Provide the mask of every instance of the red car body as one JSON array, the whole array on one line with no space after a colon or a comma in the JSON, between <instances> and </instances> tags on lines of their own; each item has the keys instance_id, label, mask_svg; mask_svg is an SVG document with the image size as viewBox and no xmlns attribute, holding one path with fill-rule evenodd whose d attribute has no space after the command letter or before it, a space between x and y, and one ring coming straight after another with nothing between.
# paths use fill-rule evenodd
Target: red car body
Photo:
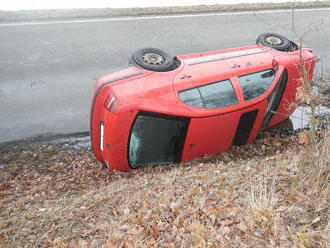
<instances>
[{"instance_id":1,"label":"red car body","mask_svg":"<svg viewBox=\"0 0 330 248\"><path fill-rule=\"evenodd\" d=\"M291 52L282 52L259 44L244 47L179 56L180 66L173 70L165 72L156 72L133 66L103 77L97 81L93 95L90 118L90 131L93 151L98 160L106 164L109 169L127 171L131 169L150 164L165 164L181 162L204 156L218 153L229 149L233 145L241 145L252 142L260 131L271 127L287 119L294 110L292 103L296 102L296 90L300 82L302 71L298 50ZM302 48L302 55L303 64L308 71L309 80L312 80L315 58L310 48ZM223 95L228 98L228 102L220 102L213 106L211 93L202 97L203 92L213 92L217 83L223 84L224 91ZM250 89L242 86L244 82L248 84L256 77L263 90L252 97L245 96ZM264 87L263 79L269 85ZM209 96L210 102L204 103ZM200 94L201 102L196 92Z\"/></svg>"}]
</instances>

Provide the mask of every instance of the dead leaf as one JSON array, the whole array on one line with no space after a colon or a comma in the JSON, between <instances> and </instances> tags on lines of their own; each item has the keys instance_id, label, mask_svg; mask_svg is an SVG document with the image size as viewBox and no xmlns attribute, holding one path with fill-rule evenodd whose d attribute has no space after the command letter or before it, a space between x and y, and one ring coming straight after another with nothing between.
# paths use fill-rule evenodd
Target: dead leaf
<instances>
[{"instance_id":1,"label":"dead leaf","mask_svg":"<svg viewBox=\"0 0 330 248\"><path fill-rule=\"evenodd\" d=\"M211 219L211 224L214 225L216 220L216 216L214 214L210 214L212 215L209 215L210 221Z\"/></svg>"},{"instance_id":2,"label":"dead leaf","mask_svg":"<svg viewBox=\"0 0 330 248\"><path fill-rule=\"evenodd\" d=\"M321 82L322 87L323 86L326 86L327 84L328 79L327 78L323 78Z\"/></svg>"},{"instance_id":3,"label":"dead leaf","mask_svg":"<svg viewBox=\"0 0 330 248\"><path fill-rule=\"evenodd\" d=\"M137 229L133 228L134 229L130 229L126 232L128 233L126 234L135 235L139 234L139 231Z\"/></svg>"},{"instance_id":4,"label":"dead leaf","mask_svg":"<svg viewBox=\"0 0 330 248\"><path fill-rule=\"evenodd\" d=\"M119 230L128 231L126 230L130 229L130 226L128 225L121 225L123 226L119 227Z\"/></svg>"},{"instance_id":5,"label":"dead leaf","mask_svg":"<svg viewBox=\"0 0 330 248\"><path fill-rule=\"evenodd\" d=\"M79 239L77 243L77 247L82 248L87 248L88 244L87 241L83 240L84 239Z\"/></svg>"},{"instance_id":6,"label":"dead leaf","mask_svg":"<svg viewBox=\"0 0 330 248\"><path fill-rule=\"evenodd\" d=\"M27 236L31 234L32 232L32 230L28 228L22 228L20 232L23 236Z\"/></svg>"},{"instance_id":7,"label":"dead leaf","mask_svg":"<svg viewBox=\"0 0 330 248\"><path fill-rule=\"evenodd\" d=\"M318 217L316 218L312 221L311 225L313 225L319 222L320 222L321 218L322 217Z\"/></svg>"},{"instance_id":8,"label":"dead leaf","mask_svg":"<svg viewBox=\"0 0 330 248\"><path fill-rule=\"evenodd\" d=\"M147 224L145 222L143 218L144 217L139 216L136 221L137 224L143 227Z\"/></svg>"},{"instance_id":9,"label":"dead leaf","mask_svg":"<svg viewBox=\"0 0 330 248\"><path fill-rule=\"evenodd\" d=\"M198 186L195 186L192 190L190 194L191 197L194 196L199 193L200 190Z\"/></svg>"},{"instance_id":10,"label":"dead leaf","mask_svg":"<svg viewBox=\"0 0 330 248\"><path fill-rule=\"evenodd\" d=\"M325 137L325 145L329 150L330 148L330 135L329 135Z\"/></svg>"},{"instance_id":11,"label":"dead leaf","mask_svg":"<svg viewBox=\"0 0 330 248\"><path fill-rule=\"evenodd\" d=\"M311 140L310 133L306 131L303 131L303 132L299 134L298 139L298 143L303 145L307 145L311 143Z\"/></svg>"},{"instance_id":12,"label":"dead leaf","mask_svg":"<svg viewBox=\"0 0 330 248\"><path fill-rule=\"evenodd\" d=\"M235 222L229 219L227 219L221 222L221 224L225 226L229 226L235 223Z\"/></svg>"},{"instance_id":13,"label":"dead leaf","mask_svg":"<svg viewBox=\"0 0 330 248\"><path fill-rule=\"evenodd\" d=\"M318 93L316 97L315 96L314 105L317 106L318 106L322 104L323 93L322 95L322 93Z\"/></svg>"},{"instance_id":14,"label":"dead leaf","mask_svg":"<svg viewBox=\"0 0 330 248\"><path fill-rule=\"evenodd\" d=\"M245 232L249 229L248 228L245 223L241 222L237 225L237 227L240 231Z\"/></svg>"}]
</instances>

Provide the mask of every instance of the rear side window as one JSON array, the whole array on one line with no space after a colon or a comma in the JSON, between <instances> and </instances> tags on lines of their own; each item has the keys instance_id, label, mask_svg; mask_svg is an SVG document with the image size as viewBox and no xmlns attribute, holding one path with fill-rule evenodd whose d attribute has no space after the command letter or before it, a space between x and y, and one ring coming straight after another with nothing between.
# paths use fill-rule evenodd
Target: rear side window
<instances>
[{"instance_id":1,"label":"rear side window","mask_svg":"<svg viewBox=\"0 0 330 248\"><path fill-rule=\"evenodd\" d=\"M220 108L233 105L238 104L238 101L235 93L230 81L227 80L222 81L206 85L191 89L185 91L179 92L179 96L182 102L186 104L191 106L207 108L207 109Z\"/></svg>"},{"instance_id":2,"label":"rear side window","mask_svg":"<svg viewBox=\"0 0 330 248\"><path fill-rule=\"evenodd\" d=\"M247 101L251 100L258 97L268 90L275 76L275 71L271 69L267 70L250 74L241 76L240 75L239 79L243 94L244 100Z\"/></svg>"},{"instance_id":3,"label":"rear side window","mask_svg":"<svg viewBox=\"0 0 330 248\"><path fill-rule=\"evenodd\" d=\"M179 93L179 96L182 102L188 105L193 106L200 107L204 107L203 102L201 98L201 96L198 89L196 88L188 90Z\"/></svg>"}]
</instances>

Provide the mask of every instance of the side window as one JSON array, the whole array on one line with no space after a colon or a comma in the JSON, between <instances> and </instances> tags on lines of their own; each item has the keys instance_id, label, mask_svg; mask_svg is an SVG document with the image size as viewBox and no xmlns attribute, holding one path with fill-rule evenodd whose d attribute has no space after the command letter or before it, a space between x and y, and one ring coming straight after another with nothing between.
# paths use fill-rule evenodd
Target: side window
<instances>
[{"instance_id":1,"label":"side window","mask_svg":"<svg viewBox=\"0 0 330 248\"><path fill-rule=\"evenodd\" d=\"M179 96L182 102L186 104L191 106L207 108L208 109L219 108L233 105L238 104L238 101L235 93L230 81L228 80L223 81L206 85L196 88L188 90L181 92L179 92Z\"/></svg>"},{"instance_id":2,"label":"side window","mask_svg":"<svg viewBox=\"0 0 330 248\"><path fill-rule=\"evenodd\" d=\"M201 98L200 94L197 88L195 88L193 89L187 90L179 93L179 96L182 102L188 105L193 106L200 107L204 107L203 102Z\"/></svg>"},{"instance_id":3,"label":"side window","mask_svg":"<svg viewBox=\"0 0 330 248\"><path fill-rule=\"evenodd\" d=\"M275 71L271 69L267 70L250 74L241 76L239 78L240 84L242 89L244 100L247 101L251 100L258 97L264 93L270 86L275 76Z\"/></svg>"},{"instance_id":4,"label":"side window","mask_svg":"<svg viewBox=\"0 0 330 248\"><path fill-rule=\"evenodd\" d=\"M229 80L219 82L203 86L202 85L199 89L204 103L204 107L207 108L219 108L232 105L238 104L238 101L233 88Z\"/></svg>"}]
</instances>

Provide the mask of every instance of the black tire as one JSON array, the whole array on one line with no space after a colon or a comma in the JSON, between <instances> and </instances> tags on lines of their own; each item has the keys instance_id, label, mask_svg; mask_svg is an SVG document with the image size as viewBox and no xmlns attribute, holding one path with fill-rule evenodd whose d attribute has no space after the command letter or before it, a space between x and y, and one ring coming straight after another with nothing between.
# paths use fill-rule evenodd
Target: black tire
<instances>
[{"instance_id":1,"label":"black tire","mask_svg":"<svg viewBox=\"0 0 330 248\"><path fill-rule=\"evenodd\" d=\"M173 70L179 67L180 63L180 61L175 57L170 55L164 51L160 49L154 48L143 48L136 50L132 55L132 62L138 66L151 71L164 72Z\"/></svg>"},{"instance_id":2,"label":"black tire","mask_svg":"<svg viewBox=\"0 0 330 248\"><path fill-rule=\"evenodd\" d=\"M291 49L292 44L291 41L284 36L279 34L273 33L263 33L259 35L257 39L256 44L261 44L268 47L275 49L279 51L290 51Z\"/></svg>"}]
</instances>

